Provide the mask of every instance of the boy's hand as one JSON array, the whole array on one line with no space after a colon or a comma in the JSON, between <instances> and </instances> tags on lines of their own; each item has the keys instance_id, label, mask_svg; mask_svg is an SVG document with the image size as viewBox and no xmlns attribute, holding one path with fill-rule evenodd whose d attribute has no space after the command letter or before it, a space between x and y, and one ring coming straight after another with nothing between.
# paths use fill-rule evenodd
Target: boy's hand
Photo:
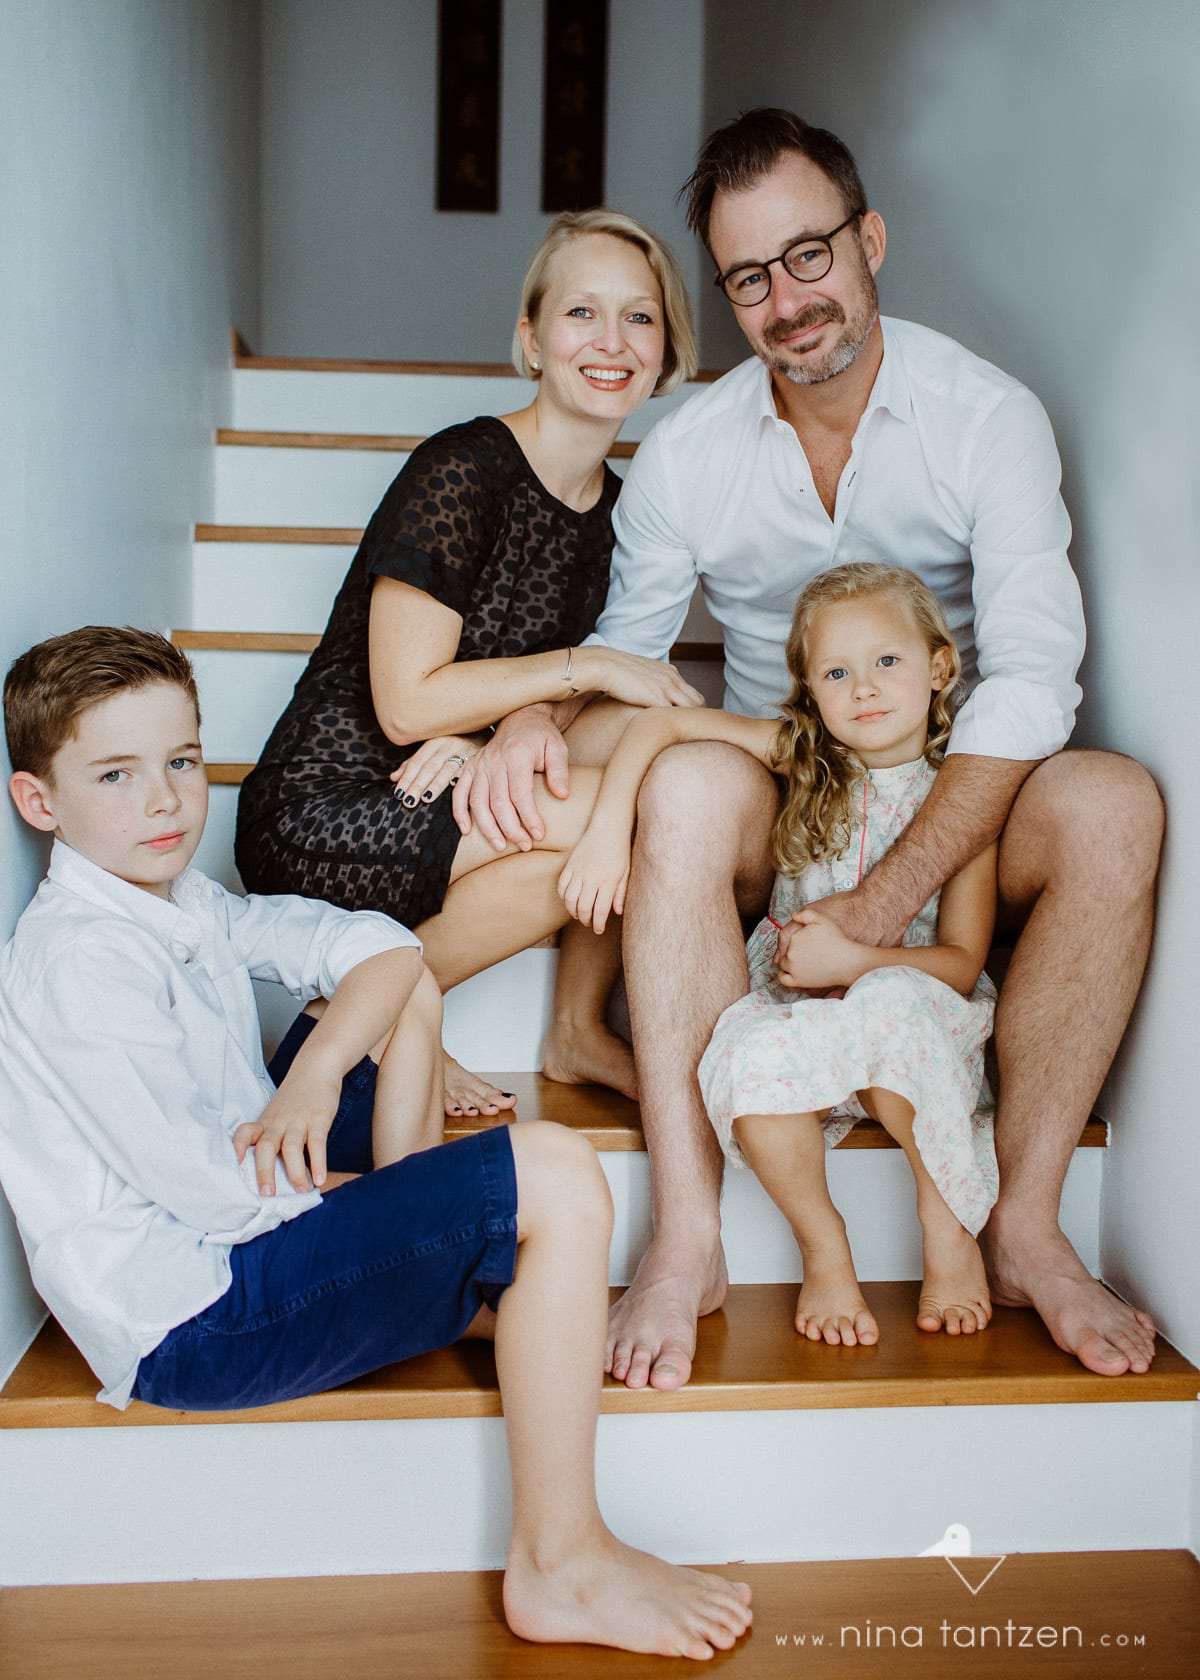
<instances>
[{"instance_id":1,"label":"boy's hand","mask_svg":"<svg viewBox=\"0 0 1200 1680\"><path fill-rule=\"evenodd\" d=\"M780 932L777 977L780 985L786 988L819 991L848 986L863 973L864 948L847 937L829 916L811 906L793 915L789 924Z\"/></svg>"},{"instance_id":2,"label":"boy's hand","mask_svg":"<svg viewBox=\"0 0 1200 1680\"><path fill-rule=\"evenodd\" d=\"M294 1081L290 1073L256 1122L245 1122L235 1130L232 1141L240 1164L253 1147L259 1194L267 1196L275 1195L275 1160L281 1157L291 1186L301 1193L309 1188L309 1176L305 1158L306 1149L314 1186L320 1189L326 1178L325 1142L341 1099L341 1079L311 1073L302 1081Z\"/></svg>"},{"instance_id":3,"label":"boy's hand","mask_svg":"<svg viewBox=\"0 0 1200 1680\"><path fill-rule=\"evenodd\" d=\"M623 911L630 868L630 845L628 836L622 837L596 829L593 824L585 833L571 853L559 877L558 892L571 915L584 925L591 925L597 934L603 933L610 912L620 915Z\"/></svg>"}]
</instances>

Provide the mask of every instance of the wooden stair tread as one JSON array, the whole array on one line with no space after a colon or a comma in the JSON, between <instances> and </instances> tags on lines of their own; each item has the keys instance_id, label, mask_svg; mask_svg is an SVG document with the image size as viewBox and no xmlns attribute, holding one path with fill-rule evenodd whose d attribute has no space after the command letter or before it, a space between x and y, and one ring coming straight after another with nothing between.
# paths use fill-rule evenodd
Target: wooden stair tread
<instances>
[{"instance_id":1,"label":"wooden stair tread","mask_svg":"<svg viewBox=\"0 0 1200 1680\"><path fill-rule=\"evenodd\" d=\"M268 526L224 525L197 523L194 529L194 539L198 542L236 542L261 544L334 545L357 547L362 537L364 528Z\"/></svg>"},{"instance_id":2,"label":"wooden stair tread","mask_svg":"<svg viewBox=\"0 0 1200 1680\"><path fill-rule=\"evenodd\" d=\"M176 647L190 651L258 651L296 653L310 653L320 644L321 632L228 631L218 630L176 629L171 632L171 640ZM675 643L670 651L673 661L715 661L724 658L723 643L719 641L703 642L688 641Z\"/></svg>"},{"instance_id":3,"label":"wooden stair tread","mask_svg":"<svg viewBox=\"0 0 1200 1680\"><path fill-rule=\"evenodd\" d=\"M985 1333L955 1338L919 1332L914 1322L919 1286L916 1281L863 1283L864 1295L881 1322L878 1346L831 1349L799 1339L792 1328L795 1284L734 1285L723 1310L702 1319L693 1380L679 1392L632 1391L606 1378L600 1408L611 1414L859 1408L863 1407L1169 1401L1194 1401L1200 1389L1200 1372L1163 1340L1149 1373L1105 1378L1092 1374L1056 1347L1034 1313L1000 1308ZM255 1410L208 1413L174 1412L135 1402L123 1413L95 1402L96 1381L61 1329L50 1320L0 1393L0 1428L124 1427L288 1421L331 1421L498 1416L500 1405L492 1348L486 1343L467 1342L385 1368L324 1394Z\"/></svg>"},{"instance_id":4,"label":"wooden stair tread","mask_svg":"<svg viewBox=\"0 0 1200 1680\"><path fill-rule=\"evenodd\" d=\"M7 1680L207 1680L215 1674L251 1674L258 1680L416 1680L656 1680L679 1671L661 1659L578 1645L533 1645L513 1637L503 1622L500 1573L484 1572L9 1588L0 1597L0 1664ZM753 1587L755 1623L740 1645L705 1666L749 1679L835 1673L843 1680L879 1680L880 1675L920 1676L924 1680L1018 1680L1051 1669L1057 1680L1180 1680L1200 1667L1200 1562L1187 1550L1009 1554L975 1597L941 1557L762 1564L718 1563L712 1567ZM956 1560L973 1586L987 1571L981 1558ZM1037 1645L1038 1629L1056 1630L1055 1644Z\"/></svg>"},{"instance_id":5,"label":"wooden stair tread","mask_svg":"<svg viewBox=\"0 0 1200 1680\"><path fill-rule=\"evenodd\" d=\"M514 1092L518 1098L517 1113L521 1120L551 1120L583 1133L599 1151L643 1151L645 1147L638 1105L618 1093L598 1085L566 1085L534 1072L487 1071L481 1075L503 1090ZM860 1121L838 1146L839 1150L898 1148L893 1139L875 1121ZM447 1121L446 1140L503 1124L503 1117L479 1116ZM1079 1147L1105 1147L1107 1140L1106 1122L1094 1117L1085 1126L1079 1141Z\"/></svg>"},{"instance_id":6,"label":"wooden stair tread","mask_svg":"<svg viewBox=\"0 0 1200 1680\"><path fill-rule=\"evenodd\" d=\"M217 428L216 435L217 446L269 448L284 448L339 451L349 450L371 452L408 453L425 441L428 434L403 434L302 432ZM636 441L614 442L608 453L608 459L631 459L638 448Z\"/></svg>"}]
</instances>

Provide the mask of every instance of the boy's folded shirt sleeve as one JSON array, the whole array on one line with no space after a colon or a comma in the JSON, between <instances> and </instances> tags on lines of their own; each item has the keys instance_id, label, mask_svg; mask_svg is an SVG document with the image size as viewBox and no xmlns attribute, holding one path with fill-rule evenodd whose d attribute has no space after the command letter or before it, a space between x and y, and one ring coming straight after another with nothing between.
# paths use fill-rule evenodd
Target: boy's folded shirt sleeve
<instances>
[{"instance_id":1,"label":"boy's folded shirt sleeve","mask_svg":"<svg viewBox=\"0 0 1200 1680\"><path fill-rule=\"evenodd\" d=\"M43 979L42 1012L48 1036L27 1035L23 1054L33 1062L29 1080L93 1154L93 1172L101 1167L210 1243L242 1242L312 1204L317 1193L270 1198L258 1195L251 1165L238 1164L228 1120L197 1085L192 1072L199 1046L185 1044L183 1028L173 1012L169 978L89 940L75 946L69 958L50 965ZM73 1023L69 1043L56 1042L49 1029L55 1020ZM219 1069L221 1046L213 1043L212 1060ZM218 1072L210 1096L220 1095L222 1081Z\"/></svg>"},{"instance_id":2,"label":"boy's folded shirt sleeve","mask_svg":"<svg viewBox=\"0 0 1200 1680\"><path fill-rule=\"evenodd\" d=\"M254 979L276 982L301 1001L330 996L351 970L370 957L399 948L422 948L418 937L390 916L374 911L350 911L294 895L250 895L245 897L224 893L228 935L234 951Z\"/></svg>"}]
</instances>

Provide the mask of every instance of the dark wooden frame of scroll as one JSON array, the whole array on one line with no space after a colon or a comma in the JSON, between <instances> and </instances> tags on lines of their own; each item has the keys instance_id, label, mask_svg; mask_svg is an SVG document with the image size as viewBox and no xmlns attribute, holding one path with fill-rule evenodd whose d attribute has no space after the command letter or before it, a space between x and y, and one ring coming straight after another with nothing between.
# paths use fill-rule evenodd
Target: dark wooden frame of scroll
<instances>
[{"instance_id":1,"label":"dark wooden frame of scroll","mask_svg":"<svg viewBox=\"0 0 1200 1680\"><path fill-rule=\"evenodd\" d=\"M543 120L542 211L550 213L583 209L603 203L607 73L608 0L546 0Z\"/></svg>"},{"instance_id":2,"label":"dark wooden frame of scroll","mask_svg":"<svg viewBox=\"0 0 1200 1680\"><path fill-rule=\"evenodd\" d=\"M441 211L497 212L499 205L499 101L501 20L502 0L439 0L437 151L436 210Z\"/></svg>"}]
</instances>

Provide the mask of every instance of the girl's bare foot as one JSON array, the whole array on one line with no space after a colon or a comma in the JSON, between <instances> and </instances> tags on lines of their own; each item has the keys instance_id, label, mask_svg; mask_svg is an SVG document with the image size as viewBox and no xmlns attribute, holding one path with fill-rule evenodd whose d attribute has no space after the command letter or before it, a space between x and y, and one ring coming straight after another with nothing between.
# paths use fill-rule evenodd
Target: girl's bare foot
<instances>
[{"instance_id":1,"label":"girl's bare foot","mask_svg":"<svg viewBox=\"0 0 1200 1680\"><path fill-rule=\"evenodd\" d=\"M878 1326L861 1293L847 1242L831 1250L804 1252L803 1281L796 1306L795 1325L798 1333L813 1342L822 1341L831 1346L872 1345L878 1341Z\"/></svg>"},{"instance_id":2,"label":"girl's bare foot","mask_svg":"<svg viewBox=\"0 0 1200 1680\"><path fill-rule=\"evenodd\" d=\"M514 1634L538 1642L581 1642L615 1647L633 1652L707 1660L718 1650L730 1650L751 1624L750 1587L713 1574L675 1566L623 1544L603 1527L590 1541L550 1564L536 1560L514 1543L505 1576L503 1593L506 1619Z\"/></svg>"},{"instance_id":3,"label":"girl's bare foot","mask_svg":"<svg viewBox=\"0 0 1200 1680\"><path fill-rule=\"evenodd\" d=\"M987 1327L993 1313L984 1260L977 1242L953 1216L939 1195L936 1206L919 1207L923 1230L923 1281L916 1322L921 1330L935 1332L942 1330L951 1335L972 1334Z\"/></svg>"},{"instance_id":4,"label":"girl's bare foot","mask_svg":"<svg viewBox=\"0 0 1200 1680\"><path fill-rule=\"evenodd\" d=\"M635 1101L639 1098L633 1052L623 1040L598 1022L585 1028L573 1028L556 1021L552 1026L543 1049L543 1073L549 1079L570 1084L596 1083L615 1090Z\"/></svg>"},{"instance_id":5,"label":"girl's bare foot","mask_svg":"<svg viewBox=\"0 0 1200 1680\"><path fill-rule=\"evenodd\" d=\"M443 1050L444 1091L444 1105L447 1118L478 1114L493 1115L516 1108L515 1094L504 1092L481 1076L466 1069Z\"/></svg>"}]
</instances>

